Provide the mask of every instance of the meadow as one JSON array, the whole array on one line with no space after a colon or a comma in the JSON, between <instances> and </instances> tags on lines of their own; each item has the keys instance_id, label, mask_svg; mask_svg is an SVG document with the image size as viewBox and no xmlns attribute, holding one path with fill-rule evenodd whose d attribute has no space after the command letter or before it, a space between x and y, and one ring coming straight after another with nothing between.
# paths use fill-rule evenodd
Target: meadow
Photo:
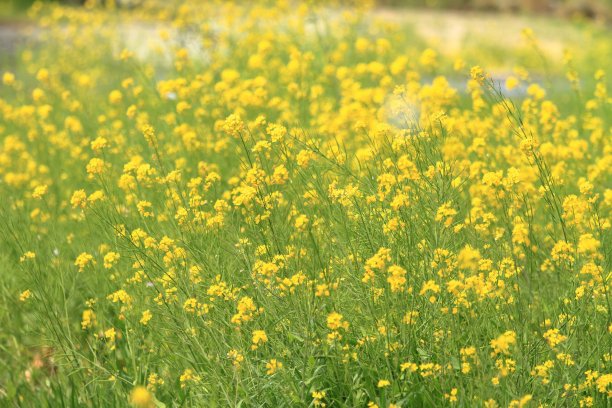
<instances>
[{"instance_id":1,"label":"meadow","mask_svg":"<svg viewBox=\"0 0 612 408\"><path fill-rule=\"evenodd\" d=\"M612 69L611 27L591 22L497 15L416 14L361 4L274 1L243 2L146 0L133 9L88 3L84 6L35 3L28 11L27 39L0 58L0 407L19 407L607 407L612 403L612 98L608 92Z\"/></svg>"}]
</instances>

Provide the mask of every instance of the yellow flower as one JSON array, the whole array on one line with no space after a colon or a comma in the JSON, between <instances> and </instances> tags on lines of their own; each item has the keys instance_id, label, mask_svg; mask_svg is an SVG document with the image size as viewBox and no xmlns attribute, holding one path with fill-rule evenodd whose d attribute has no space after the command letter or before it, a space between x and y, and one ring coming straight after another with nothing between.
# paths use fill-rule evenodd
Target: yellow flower
<instances>
[{"instance_id":1,"label":"yellow flower","mask_svg":"<svg viewBox=\"0 0 612 408\"><path fill-rule=\"evenodd\" d=\"M129 401L131 405L137 408L153 408L155 405L155 400L153 395L146 387L142 386L137 386L131 390Z\"/></svg>"},{"instance_id":2,"label":"yellow flower","mask_svg":"<svg viewBox=\"0 0 612 408\"><path fill-rule=\"evenodd\" d=\"M152 204L150 202L146 201L139 201L137 204L137 209L141 216L146 217L151 217L154 215L152 211L149 210L152 208Z\"/></svg>"},{"instance_id":3,"label":"yellow flower","mask_svg":"<svg viewBox=\"0 0 612 408\"><path fill-rule=\"evenodd\" d=\"M560 262L565 261L571 263L573 263L575 259L573 255L574 250L571 244L565 241L561 240L554 245L551 251L551 258L555 261Z\"/></svg>"},{"instance_id":4,"label":"yellow flower","mask_svg":"<svg viewBox=\"0 0 612 408\"><path fill-rule=\"evenodd\" d=\"M13 85L15 82L15 76L13 73L9 72L4 72L2 79L3 84L8 85Z\"/></svg>"},{"instance_id":5,"label":"yellow flower","mask_svg":"<svg viewBox=\"0 0 612 408\"><path fill-rule=\"evenodd\" d=\"M402 372L406 371L410 371L412 373L416 372L418 369L418 365L415 363L409 362L405 362L407 363L402 363L400 366L400 368Z\"/></svg>"},{"instance_id":6,"label":"yellow flower","mask_svg":"<svg viewBox=\"0 0 612 408\"><path fill-rule=\"evenodd\" d=\"M437 52L430 48L429 48L425 50L424 50L420 56L419 59L419 63L423 66L427 68L434 68L437 64Z\"/></svg>"},{"instance_id":7,"label":"yellow flower","mask_svg":"<svg viewBox=\"0 0 612 408\"><path fill-rule=\"evenodd\" d=\"M513 331L507 331L495 339L491 340L490 345L493 350L492 355L505 354L509 354L510 350L510 347L516 344L516 333Z\"/></svg>"},{"instance_id":8,"label":"yellow flower","mask_svg":"<svg viewBox=\"0 0 612 408\"><path fill-rule=\"evenodd\" d=\"M454 403L458 401L458 400L457 396L458 392L457 388L453 388L450 392L451 393L445 393L445 398L449 400L449 402Z\"/></svg>"},{"instance_id":9,"label":"yellow flower","mask_svg":"<svg viewBox=\"0 0 612 408\"><path fill-rule=\"evenodd\" d=\"M115 342L117 333L116 334L116 330L113 328L107 329L109 330L104 331L104 337L107 339L109 348L112 350L115 350L116 346Z\"/></svg>"},{"instance_id":10,"label":"yellow flower","mask_svg":"<svg viewBox=\"0 0 612 408\"><path fill-rule=\"evenodd\" d=\"M537 84L531 84L527 89L527 91L528 95L532 96L535 100L539 100L543 99L546 95L546 91L541 87Z\"/></svg>"},{"instance_id":11,"label":"yellow flower","mask_svg":"<svg viewBox=\"0 0 612 408\"><path fill-rule=\"evenodd\" d=\"M226 118L223 124L223 130L231 136L238 137L244 130L244 124L241 119L239 115L233 114Z\"/></svg>"},{"instance_id":12,"label":"yellow flower","mask_svg":"<svg viewBox=\"0 0 612 408\"><path fill-rule=\"evenodd\" d=\"M176 109L179 114L191 109L191 105L188 103L184 101L181 101L177 104Z\"/></svg>"},{"instance_id":13,"label":"yellow flower","mask_svg":"<svg viewBox=\"0 0 612 408\"><path fill-rule=\"evenodd\" d=\"M267 375L272 375L276 373L277 371L283 367L282 363L275 359L271 359L266 363L266 367L267 371L266 370Z\"/></svg>"},{"instance_id":14,"label":"yellow flower","mask_svg":"<svg viewBox=\"0 0 612 408\"><path fill-rule=\"evenodd\" d=\"M274 184L278 185L285 184L288 179L289 179L289 175L288 171L285 166L282 164L275 167L273 174L271 178L271 183Z\"/></svg>"},{"instance_id":15,"label":"yellow flower","mask_svg":"<svg viewBox=\"0 0 612 408\"><path fill-rule=\"evenodd\" d=\"M34 259L36 258L36 254L32 251L26 251L20 258L20 262L24 262L29 259Z\"/></svg>"},{"instance_id":16,"label":"yellow flower","mask_svg":"<svg viewBox=\"0 0 612 408\"><path fill-rule=\"evenodd\" d=\"M417 311L408 311L404 316L402 321L406 324L412 324L416 323L417 319L419 316L419 312Z\"/></svg>"},{"instance_id":17,"label":"yellow flower","mask_svg":"<svg viewBox=\"0 0 612 408\"><path fill-rule=\"evenodd\" d=\"M93 265L95 264L95 260L94 260L92 255L85 252L82 252L76 259L74 263L74 265L78 267L79 272L83 272L85 268L89 265Z\"/></svg>"},{"instance_id":18,"label":"yellow flower","mask_svg":"<svg viewBox=\"0 0 612 408\"><path fill-rule=\"evenodd\" d=\"M588 233L589 234L584 234L580 236L578 244L578 253L586 255L596 253L601 245L600 241L594 238L592 234Z\"/></svg>"},{"instance_id":19,"label":"yellow flower","mask_svg":"<svg viewBox=\"0 0 612 408\"><path fill-rule=\"evenodd\" d=\"M532 395L526 395L521 398L522 399L516 400L512 400L509 405L508 407L511 408L522 408L526 406L532 399Z\"/></svg>"},{"instance_id":20,"label":"yellow flower","mask_svg":"<svg viewBox=\"0 0 612 408\"><path fill-rule=\"evenodd\" d=\"M237 309L237 313L231 318L231 322L237 324L251 320L253 317L254 313L257 309L253 300L249 297L245 296L238 300Z\"/></svg>"},{"instance_id":21,"label":"yellow flower","mask_svg":"<svg viewBox=\"0 0 612 408\"><path fill-rule=\"evenodd\" d=\"M87 202L90 204L92 204L104 198L104 193L100 190L98 190L94 192L87 198Z\"/></svg>"},{"instance_id":22,"label":"yellow flower","mask_svg":"<svg viewBox=\"0 0 612 408\"><path fill-rule=\"evenodd\" d=\"M380 379L377 384L378 389L379 388L383 388L388 387L391 383L391 382L385 379Z\"/></svg>"},{"instance_id":23,"label":"yellow flower","mask_svg":"<svg viewBox=\"0 0 612 408\"><path fill-rule=\"evenodd\" d=\"M260 345L265 343L269 340L264 330L254 330L252 334L252 343L251 348L252 350L256 350Z\"/></svg>"},{"instance_id":24,"label":"yellow flower","mask_svg":"<svg viewBox=\"0 0 612 408\"><path fill-rule=\"evenodd\" d=\"M47 69L43 68L42 68L37 72L36 77L36 79L41 82L45 82L48 81L49 77L49 72Z\"/></svg>"},{"instance_id":25,"label":"yellow flower","mask_svg":"<svg viewBox=\"0 0 612 408\"><path fill-rule=\"evenodd\" d=\"M73 193L70 202L73 208L84 208L87 202L87 195L84 190L78 190Z\"/></svg>"},{"instance_id":26,"label":"yellow flower","mask_svg":"<svg viewBox=\"0 0 612 408\"><path fill-rule=\"evenodd\" d=\"M87 165L86 168L87 173L91 176L100 174L104 171L106 163L102 159L98 158L92 158Z\"/></svg>"},{"instance_id":27,"label":"yellow flower","mask_svg":"<svg viewBox=\"0 0 612 408\"><path fill-rule=\"evenodd\" d=\"M608 374L604 374L602 375L595 381L597 390L601 393L602 393L606 394L608 398L612 398L612 373Z\"/></svg>"},{"instance_id":28,"label":"yellow flower","mask_svg":"<svg viewBox=\"0 0 612 408\"><path fill-rule=\"evenodd\" d=\"M89 309L87 309L83 311L82 316L81 326L83 330L90 328L95 324L96 320L96 315L93 310Z\"/></svg>"},{"instance_id":29,"label":"yellow flower","mask_svg":"<svg viewBox=\"0 0 612 408\"><path fill-rule=\"evenodd\" d=\"M90 147L91 145L92 150L97 151L99 151L108 146L108 140L103 137L99 137L97 138L91 142Z\"/></svg>"},{"instance_id":30,"label":"yellow flower","mask_svg":"<svg viewBox=\"0 0 612 408\"><path fill-rule=\"evenodd\" d=\"M239 354L238 350L232 349L227 353L227 357L231 360L234 367L238 368L244 360L244 356L240 353Z\"/></svg>"},{"instance_id":31,"label":"yellow flower","mask_svg":"<svg viewBox=\"0 0 612 408\"><path fill-rule=\"evenodd\" d=\"M200 381L200 377L197 375L195 373L192 369L185 369L183 373L181 375L179 379L181 388L186 388L189 384L190 383L197 383Z\"/></svg>"},{"instance_id":32,"label":"yellow flower","mask_svg":"<svg viewBox=\"0 0 612 408\"><path fill-rule=\"evenodd\" d=\"M451 203L447 202L440 206L436 212L435 221L439 222L443 222L445 227L449 227L453 223L454 217L458 212L453 208Z\"/></svg>"},{"instance_id":33,"label":"yellow flower","mask_svg":"<svg viewBox=\"0 0 612 408\"><path fill-rule=\"evenodd\" d=\"M123 97L122 93L118 90L115 90L111 91L108 97L109 102L112 104L117 104L121 102Z\"/></svg>"},{"instance_id":34,"label":"yellow flower","mask_svg":"<svg viewBox=\"0 0 612 408\"><path fill-rule=\"evenodd\" d=\"M362 281L365 283L372 281L375 275L375 270L381 270L385 267L386 263L391 260L391 253L390 249L386 248L380 248L375 255L374 255L367 260L365 266L365 272Z\"/></svg>"},{"instance_id":35,"label":"yellow flower","mask_svg":"<svg viewBox=\"0 0 612 408\"><path fill-rule=\"evenodd\" d=\"M334 330L338 330L341 328L348 330L349 325L348 322L344 321L342 315L336 312L333 312L328 315L327 320L327 325L329 329Z\"/></svg>"},{"instance_id":36,"label":"yellow flower","mask_svg":"<svg viewBox=\"0 0 612 408\"><path fill-rule=\"evenodd\" d=\"M37 185L33 191L32 196L32 197L36 199L40 199L46 194L48 190L48 186L46 185L38 185L38 187Z\"/></svg>"},{"instance_id":37,"label":"yellow flower","mask_svg":"<svg viewBox=\"0 0 612 408\"><path fill-rule=\"evenodd\" d=\"M27 289L20 294L19 299L20 301L24 302L32 296L32 294L31 290Z\"/></svg>"},{"instance_id":38,"label":"yellow flower","mask_svg":"<svg viewBox=\"0 0 612 408\"><path fill-rule=\"evenodd\" d=\"M392 265L387 269L388 275L387 281L389 284L392 292L402 291L406 282L406 270L401 267L396 265Z\"/></svg>"},{"instance_id":39,"label":"yellow flower","mask_svg":"<svg viewBox=\"0 0 612 408\"><path fill-rule=\"evenodd\" d=\"M159 386L163 385L165 382L159 375L155 373L151 373L148 377L147 382L147 388L151 390L154 390Z\"/></svg>"},{"instance_id":40,"label":"yellow flower","mask_svg":"<svg viewBox=\"0 0 612 408\"><path fill-rule=\"evenodd\" d=\"M123 289L121 289L107 296L107 299L111 300L113 303L117 303L128 304L132 303L132 297Z\"/></svg>"},{"instance_id":41,"label":"yellow flower","mask_svg":"<svg viewBox=\"0 0 612 408\"><path fill-rule=\"evenodd\" d=\"M323 401L326 396L326 391L313 391L312 390L311 395L313 399L313 405L316 407L322 407L322 408L326 407L326 405Z\"/></svg>"},{"instance_id":42,"label":"yellow flower","mask_svg":"<svg viewBox=\"0 0 612 408\"><path fill-rule=\"evenodd\" d=\"M114 252L110 251L112 252L109 252L104 256L103 261L104 268L109 269L113 267L118 261L120 259L120 255L118 253Z\"/></svg>"},{"instance_id":43,"label":"yellow flower","mask_svg":"<svg viewBox=\"0 0 612 408\"><path fill-rule=\"evenodd\" d=\"M484 70L479 66L473 66L470 70L470 75L473 80L480 84L483 84L485 80L486 79Z\"/></svg>"},{"instance_id":44,"label":"yellow flower","mask_svg":"<svg viewBox=\"0 0 612 408\"><path fill-rule=\"evenodd\" d=\"M143 311L140 321L141 324L146 326L152 318L153 315L152 314L149 310L144 310L146 311Z\"/></svg>"},{"instance_id":45,"label":"yellow flower","mask_svg":"<svg viewBox=\"0 0 612 408\"><path fill-rule=\"evenodd\" d=\"M561 334L559 330L560 329L550 329L544 333L543 336L551 348L553 348L567 339L567 336Z\"/></svg>"},{"instance_id":46,"label":"yellow flower","mask_svg":"<svg viewBox=\"0 0 612 408\"><path fill-rule=\"evenodd\" d=\"M307 216L303 214L300 214L296 219L294 224L296 229L300 231L301 231L305 230L308 225L309 220Z\"/></svg>"},{"instance_id":47,"label":"yellow flower","mask_svg":"<svg viewBox=\"0 0 612 408\"><path fill-rule=\"evenodd\" d=\"M134 53L133 52L126 49L123 49L120 54L120 58L123 62L124 61L128 60L133 57Z\"/></svg>"},{"instance_id":48,"label":"yellow flower","mask_svg":"<svg viewBox=\"0 0 612 408\"><path fill-rule=\"evenodd\" d=\"M36 102L42 102L46 95L44 91L43 90L39 88L35 88L32 92L32 99Z\"/></svg>"},{"instance_id":49,"label":"yellow flower","mask_svg":"<svg viewBox=\"0 0 612 408\"><path fill-rule=\"evenodd\" d=\"M516 88L519 84L519 80L515 77L513 76L509 76L506 78L505 85L506 89L508 90L512 90Z\"/></svg>"}]
</instances>

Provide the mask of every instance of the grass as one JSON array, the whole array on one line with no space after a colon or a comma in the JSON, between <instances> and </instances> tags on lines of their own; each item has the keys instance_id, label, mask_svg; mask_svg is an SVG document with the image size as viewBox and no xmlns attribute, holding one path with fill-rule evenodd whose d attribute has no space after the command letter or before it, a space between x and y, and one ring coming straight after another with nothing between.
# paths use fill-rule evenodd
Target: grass
<instances>
[{"instance_id":1,"label":"grass","mask_svg":"<svg viewBox=\"0 0 612 408\"><path fill-rule=\"evenodd\" d=\"M0 226L0 300L0 403L7 406L125 406L148 407L211 406L398 407L427 406L606 406L612 397L610 283L610 241L612 122L608 89L611 44L606 27L536 19L532 31L516 27L516 41L496 42L495 29L468 30L455 44L423 27L410 13L387 18L384 10L275 3L148 2L138 9L67 8L49 4L35 6L29 13L38 26L37 37L16 53L17 62L1 68L0 105ZM548 25L558 27L555 36L543 34Z\"/></svg>"}]
</instances>

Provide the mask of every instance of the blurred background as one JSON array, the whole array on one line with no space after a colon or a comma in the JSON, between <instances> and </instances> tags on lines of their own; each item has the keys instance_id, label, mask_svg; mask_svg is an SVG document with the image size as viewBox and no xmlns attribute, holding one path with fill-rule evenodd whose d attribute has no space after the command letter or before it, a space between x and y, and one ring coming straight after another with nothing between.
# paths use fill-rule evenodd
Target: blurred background
<instances>
[{"instance_id":1,"label":"blurred background","mask_svg":"<svg viewBox=\"0 0 612 408\"><path fill-rule=\"evenodd\" d=\"M578 18L595 19L610 22L612 18L612 0L373 0L376 4L382 7L394 7L440 9L472 11L484 11L512 13L527 13L551 15L568 18ZM35 0L2 0L0 3L4 3L4 12L24 10L31 6ZM142 0L96 0L100 2L111 2L124 7L137 7ZM82 4L89 0L41 0L45 1L53 1L77 5ZM353 0L352 3L360 3L360 0Z\"/></svg>"},{"instance_id":2,"label":"blurred background","mask_svg":"<svg viewBox=\"0 0 612 408\"><path fill-rule=\"evenodd\" d=\"M608 19L611 10L612 0L380 0L376 2L384 6L404 7L416 7L438 9L473 10L490 11L511 12L516 13L520 12L550 14L568 17L576 17Z\"/></svg>"}]
</instances>

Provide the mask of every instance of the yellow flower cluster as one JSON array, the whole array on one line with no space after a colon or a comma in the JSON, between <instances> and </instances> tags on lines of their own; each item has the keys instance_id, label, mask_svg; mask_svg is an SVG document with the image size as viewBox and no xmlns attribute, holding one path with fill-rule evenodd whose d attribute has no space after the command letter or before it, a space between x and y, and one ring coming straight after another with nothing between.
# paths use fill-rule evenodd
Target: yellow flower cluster
<instances>
[{"instance_id":1,"label":"yellow flower cluster","mask_svg":"<svg viewBox=\"0 0 612 408\"><path fill-rule=\"evenodd\" d=\"M509 51L512 61L491 61L489 48L453 51L433 46L365 4L285 1L86 1L82 8L35 2L29 13L38 34L33 44L22 48L10 73L0 66L0 219L2 226L0 269L6 282L7 336L0 336L0 348L13 354L6 372L27 372L18 376L0 373L0 406L63 405L65 396L82 406L382 406L606 406L612 397L611 363L612 221L612 101L608 89L612 50L609 32L589 31L589 45L561 63L541 50L536 31L525 31L526 46ZM54 356L45 357L31 345L45 345Z\"/></svg>"}]
</instances>

